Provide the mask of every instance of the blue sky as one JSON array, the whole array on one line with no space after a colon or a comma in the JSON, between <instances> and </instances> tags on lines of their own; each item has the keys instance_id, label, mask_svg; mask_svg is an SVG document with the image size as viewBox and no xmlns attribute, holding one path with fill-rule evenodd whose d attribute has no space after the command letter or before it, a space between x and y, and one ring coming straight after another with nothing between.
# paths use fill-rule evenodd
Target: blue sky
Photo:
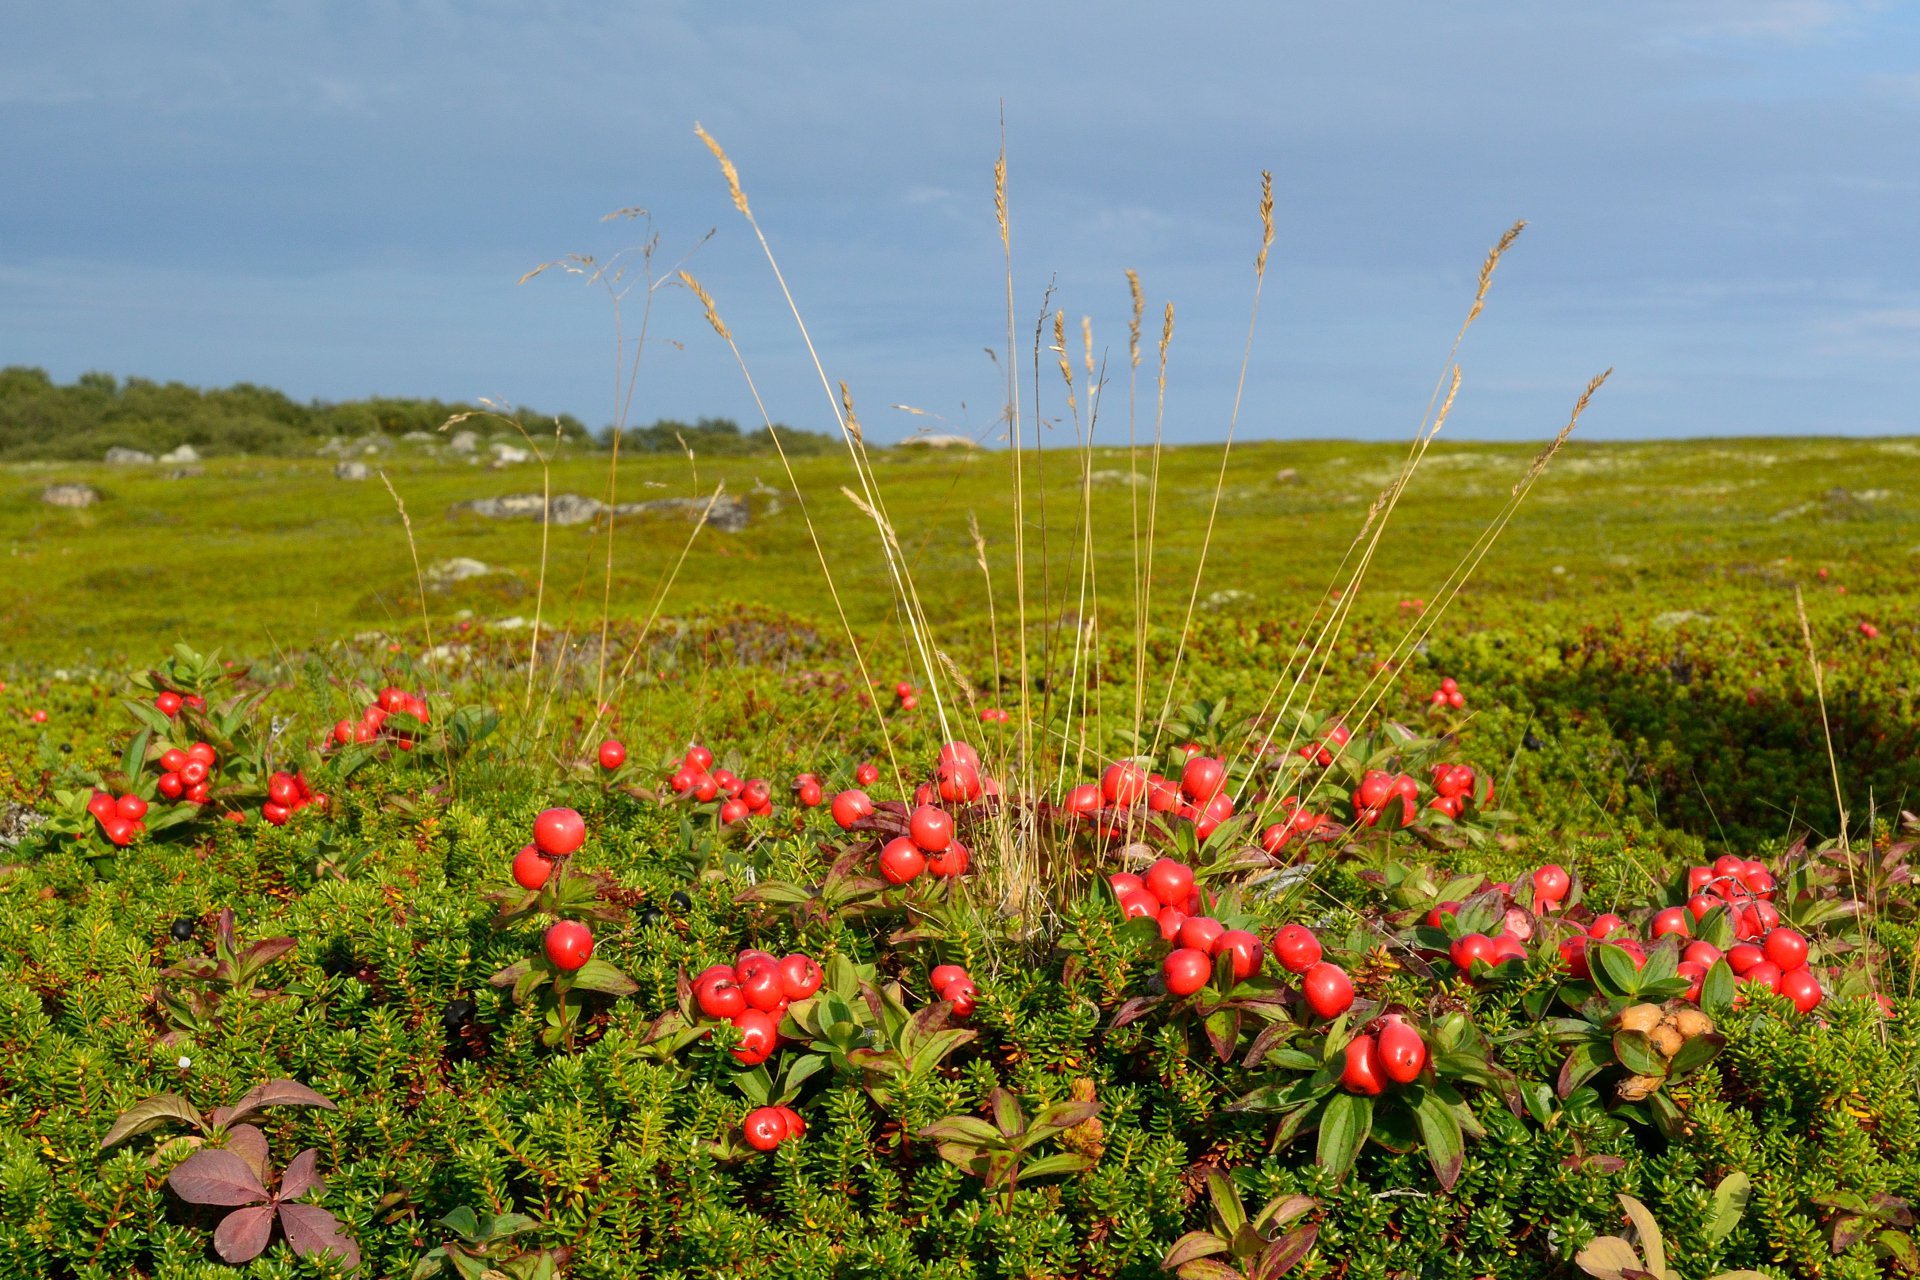
<instances>
[{"instance_id":1,"label":"blue sky","mask_svg":"<svg viewBox=\"0 0 1920 1280\"><path fill-rule=\"evenodd\" d=\"M1449 434L1510 440L1551 434L1592 372L1618 369L1583 428L1594 437L1920 430L1920 6L1817 0L1653 0L1581 5L1454 3L1109 5L346 3L12 5L0 24L0 364L39 364L64 380L90 368L212 385L249 380L332 400L377 393L501 399L605 422L615 414L611 304L565 275L515 283L532 266L570 251L608 256L640 233L600 217L626 205L650 209L663 266L685 253L729 320L777 419L826 426L827 403L765 264L692 128L700 120L730 149L832 375L850 382L871 432L891 439L925 426L991 436L1003 383L982 348L1005 342L1004 279L990 193L1001 108L1006 109L1022 366L1045 291L1123 367L1129 266L1178 313L1167 413L1171 439L1218 439L1227 427L1250 299L1259 170L1274 171L1278 229L1239 429L1245 436L1401 437L1417 423L1487 247L1515 217L1530 220L1463 355L1464 388ZM738 371L683 289L660 289L632 417L755 416ZM1125 433L1124 395L1112 396L1100 434ZM1062 409L1050 376L1043 410Z\"/></svg>"}]
</instances>

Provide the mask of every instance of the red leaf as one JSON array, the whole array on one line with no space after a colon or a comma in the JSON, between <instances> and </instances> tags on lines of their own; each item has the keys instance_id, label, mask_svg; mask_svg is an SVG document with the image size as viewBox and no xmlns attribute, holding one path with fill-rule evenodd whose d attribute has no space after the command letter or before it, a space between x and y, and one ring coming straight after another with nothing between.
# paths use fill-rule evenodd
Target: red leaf
<instances>
[{"instance_id":1,"label":"red leaf","mask_svg":"<svg viewBox=\"0 0 1920 1280\"><path fill-rule=\"evenodd\" d=\"M302 1257L324 1251L331 1251L340 1255L350 1271L359 1265L360 1253L356 1243L342 1233L337 1219L328 1211L313 1205L284 1203L279 1206L280 1222L288 1242L296 1254Z\"/></svg>"},{"instance_id":2,"label":"red leaf","mask_svg":"<svg viewBox=\"0 0 1920 1280\"><path fill-rule=\"evenodd\" d=\"M237 1124L227 1134L223 1148L241 1157L264 1186L271 1177L268 1144L263 1133L252 1124Z\"/></svg>"},{"instance_id":3,"label":"red leaf","mask_svg":"<svg viewBox=\"0 0 1920 1280\"><path fill-rule=\"evenodd\" d=\"M184 1200L199 1204L238 1206L265 1201L269 1195L260 1180L240 1155L223 1149L205 1149L190 1157L171 1171L167 1182Z\"/></svg>"},{"instance_id":4,"label":"red leaf","mask_svg":"<svg viewBox=\"0 0 1920 1280\"><path fill-rule=\"evenodd\" d=\"M270 1240L275 1214L274 1208L265 1204L237 1209L219 1223L214 1236L214 1249L222 1259L231 1264L246 1263L263 1252Z\"/></svg>"},{"instance_id":5,"label":"red leaf","mask_svg":"<svg viewBox=\"0 0 1920 1280\"><path fill-rule=\"evenodd\" d=\"M221 1116L216 1112L216 1123L233 1124L242 1121L267 1108L279 1106L310 1106L332 1110L337 1109L334 1103L301 1083L290 1079L280 1078L267 1081L249 1091Z\"/></svg>"},{"instance_id":6,"label":"red leaf","mask_svg":"<svg viewBox=\"0 0 1920 1280\"><path fill-rule=\"evenodd\" d=\"M281 1200L296 1200L311 1191L323 1194L326 1184L316 1169L317 1149L309 1148L297 1154L284 1170L278 1195Z\"/></svg>"}]
</instances>

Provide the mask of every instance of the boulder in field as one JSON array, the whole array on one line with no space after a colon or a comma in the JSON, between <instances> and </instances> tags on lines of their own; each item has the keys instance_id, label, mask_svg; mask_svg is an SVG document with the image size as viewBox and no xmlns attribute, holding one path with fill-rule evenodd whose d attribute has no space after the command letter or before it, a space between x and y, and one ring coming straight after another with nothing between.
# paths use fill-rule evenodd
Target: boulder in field
<instances>
[{"instance_id":1,"label":"boulder in field","mask_svg":"<svg viewBox=\"0 0 1920 1280\"><path fill-rule=\"evenodd\" d=\"M172 464L189 464L201 461L201 457L191 444L183 443L176 448L159 456L157 462Z\"/></svg>"},{"instance_id":2,"label":"boulder in field","mask_svg":"<svg viewBox=\"0 0 1920 1280\"><path fill-rule=\"evenodd\" d=\"M344 460L336 464L334 471L336 479L346 481L364 481L369 477L370 471L364 462L352 460Z\"/></svg>"},{"instance_id":3,"label":"boulder in field","mask_svg":"<svg viewBox=\"0 0 1920 1280\"><path fill-rule=\"evenodd\" d=\"M42 502L54 506L72 508L84 508L95 504L99 499L99 493L88 485L75 483L71 484L53 484L44 488L41 495Z\"/></svg>"},{"instance_id":4,"label":"boulder in field","mask_svg":"<svg viewBox=\"0 0 1920 1280\"><path fill-rule=\"evenodd\" d=\"M126 447L114 446L105 451L104 460L109 465L137 465L154 463L155 457L151 453Z\"/></svg>"}]
</instances>

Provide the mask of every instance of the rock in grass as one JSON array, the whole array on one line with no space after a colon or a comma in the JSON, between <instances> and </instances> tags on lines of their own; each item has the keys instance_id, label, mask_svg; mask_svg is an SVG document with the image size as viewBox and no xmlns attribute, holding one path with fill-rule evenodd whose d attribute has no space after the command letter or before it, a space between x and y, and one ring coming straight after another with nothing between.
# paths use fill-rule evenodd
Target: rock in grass
<instances>
[{"instance_id":1,"label":"rock in grass","mask_svg":"<svg viewBox=\"0 0 1920 1280\"><path fill-rule=\"evenodd\" d=\"M84 484L52 484L43 489L40 500L49 505L71 508L84 508L95 504L101 496L92 487Z\"/></svg>"},{"instance_id":2,"label":"rock in grass","mask_svg":"<svg viewBox=\"0 0 1920 1280\"><path fill-rule=\"evenodd\" d=\"M108 448L104 455L104 461L111 465L130 465L151 464L156 460L153 454L144 451L118 446Z\"/></svg>"},{"instance_id":3,"label":"rock in grass","mask_svg":"<svg viewBox=\"0 0 1920 1280\"><path fill-rule=\"evenodd\" d=\"M750 511L744 499L722 494L708 509L708 498L675 498L620 504L611 508L596 499L578 494L555 494L546 509L550 523L561 526L583 524L610 513L616 516L651 515L677 515L694 522L705 512L712 527L723 532L739 532L749 524ZM458 503L454 509L493 519L539 519L542 512L541 494L527 493Z\"/></svg>"},{"instance_id":4,"label":"rock in grass","mask_svg":"<svg viewBox=\"0 0 1920 1280\"><path fill-rule=\"evenodd\" d=\"M172 464L189 464L201 461L201 457L191 444L183 443L176 448L159 456L157 462Z\"/></svg>"},{"instance_id":5,"label":"rock in grass","mask_svg":"<svg viewBox=\"0 0 1920 1280\"><path fill-rule=\"evenodd\" d=\"M435 584L447 584L482 576L493 572L492 568L479 560L466 557L456 557L435 563L426 570L426 577Z\"/></svg>"},{"instance_id":6,"label":"rock in grass","mask_svg":"<svg viewBox=\"0 0 1920 1280\"><path fill-rule=\"evenodd\" d=\"M369 476L369 469L365 463L359 461L345 460L336 464L334 471L336 479L346 481L365 481Z\"/></svg>"}]
</instances>

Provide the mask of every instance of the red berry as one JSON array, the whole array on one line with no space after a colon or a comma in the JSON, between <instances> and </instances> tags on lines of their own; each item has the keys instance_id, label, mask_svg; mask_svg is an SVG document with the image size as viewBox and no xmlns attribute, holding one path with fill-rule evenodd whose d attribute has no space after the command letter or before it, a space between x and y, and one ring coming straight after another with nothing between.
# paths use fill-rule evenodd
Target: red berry
<instances>
[{"instance_id":1,"label":"red berry","mask_svg":"<svg viewBox=\"0 0 1920 1280\"><path fill-rule=\"evenodd\" d=\"M184 783L191 787L204 783L208 776L208 765L203 761L189 757L186 763L178 772Z\"/></svg>"},{"instance_id":2,"label":"red berry","mask_svg":"<svg viewBox=\"0 0 1920 1280\"><path fill-rule=\"evenodd\" d=\"M527 890L538 890L548 881L553 868L554 863L533 844L528 844L517 853L512 863L512 875L515 881Z\"/></svg>"},{"instance_id":3,"label":"red berry","mask_svg":"<svg viewBox=\"0 0 1920 1280\"><path fill-rule=\"evenodd\" d=\"M1571 878L1568 872L1558 864L1548 864L1536 870L1533 877L1536 904L1557 903L1565 898L1571 887Z\"/></svg>"},{"instance_id":4,"label":"red berry","mask_svg":"<svg viewBox=\"0 0 1920 1280\"><path fill-rule=\"evenodd\" d=\"M1722 957L1722 951L1711 943L1704 940L1698 940L1687 944L1682 953L1683 960L1709 968Z\"/></svg>"},{"instance_id":5,"label":"red berry","mask_svg":"<svg viewBox=\"0 0 1920 1280\"><path fill-rule=\"evenodd\" d=\"M721 825L728 825L746 818L751 811L751 807L747 801L736 797L727 800L721 805L718 814Z\"/></svg>"},{"instance_id":6,"label":"red berry","mask_svg":"<svg viewBox=\"0 0 1920 1280\"><path fill-rule=\"evenodd\" d=\"M1650 929L1650 935L1655 939L1670 934L1675 934L1683 937L1690 936L1689 913L1685 907L1669 907L1658 912L1653 918Z\"/></svg>"},{"instance_id":7,"label":"red berry","mask_svg":"<svg viewBox=\"0 0 1920 1280\"><path fill-rule=\"evenodd\" d=\"M683 758L683 763L687 766L701 772L711 771L715 759L711 750L704 746L694 745L689 747Z\"/></svg>"},{"instance_id":8,"label":"red berry","mask_svg":"<svg viewBox=\"0 0 1920 1280\"><path fill-rule=\"evenodd\" d=\"M1351 981L1343 969L1329 962L1322 961L1309 968L1302 978L1302 992L1307 1003L1315 1014L1323 1018L1334 1018L1352 1006L1354 995Z\"/></svg>"},{"instance_id":9,"label":"red berry","mask_svg":"<svg viewBox=\"0 0 1920 1280\"><path fill-rule=\"evenodd\" d=\"M1087 815L1099 810L1102 800L1100 789L1092 784L1081 784L1069 790L1063 801L1062 807L1071 813L1079 815Z\"/></svg>"},{"instance_id":10,"label":"red berry","mask_svg":"<svg viewBox=\"0 0 1920 1280\"><path fill-rule=\"evenodd\" d=\"M937 852L947 847L953 836L954 826L952 817L942 809L929 805L923 805L914 810L909 819L909 835L915 845L924 852Z\"/></svg>"},{"instance_id":11,"label":"red berry","mask_svg":"<svg viewBox=\"0 0 1920 1280\"><path fill-rule=\"evenodd\" d=\"M1738 981L1742 984L1757 985L1763 986L1770 990L1776 990L1783 975L1781 970L1770 961L1763 960L1751 966L1745 973L1739 975Z\"/></svg>"},{"instance_id":12,"label":"red berry","mask_svg":"<svg viewBox=\"0 0 1920 1280\"><path fill-rule=\"evenodd\" d=\"M625 762L627 753L623 744L615 739L607 739L600 744L598 750L598 758L601 768L611 773L620 768Z\"/></svg>"},{"instance_id":13,"label":"red berry","mask_svg":"<svg viewBox=\"0 0 1920 1280\"><path fill-rule=\"evenodd\" d=\"M745 1142L756 1151L767 1152L775 1149L790 1136L790 1123L782 1108L769 1106L757 1108L749 1113L743 1122L742 1132Z\"/></svg>"},{"instance_id":14,"label":"red berry","mask_svg":"<svg viewBox=\"0 0 1920 1280\"><path fill-rule=\"evenodd\" d=\"M1587 929L1588 935L1595 939L1606 939L1626 926L1626 921L1615 913L1603 913L1595 918Z\"/></svg>"},{"instance_id":15,"label":"red berry","mask_svg":"<svg viewBox=\"0 0 1920 1280\"><path fill-rule=\"evenodd\" d=\"M880 776L878 766L868 761L857 767L855 776L856 784L862 787L870 786L877 782Z\"/></svg>"},{"instance_id":16,"label":"red berry","mask_svg":"<svg viewBox=\"0 0 1920 1280\"><path fill-rule=\"evenodd\" d=\"M756 964L739 974L738 983L749 1007L776 1014L788 1001L783 992L780 973L777 964L762 965Z\"/></svg>"},{"instance_id":17,"label":"red berry","mask_svg":"<svg viewBox=\"0 0 1920 1280\"><path fill-rule=\"evenodd\" d=\"M777 1023L767 1012L750 1007L731 1019L731 1023L740 1035L739 1043L731 1052L735 1060L748 1067L757 1066L771 1055L777 1043Z\"/></svg>"},{"instance_id":18,"label":"red berry","mask_svg":"<svg viewBox=\"0 0 1920 1280\"><path fill-rule=\"evenodd\" d=\"M875 811L874 803L862 790L847 790L836 794L831 805L831 812L835 821L843 830L851 828L858 820L872 815Z\"/></svg>"},{"instance_id":19,"label":"red berry","mask_svg":"<svg viewBox=\"0 0 1920 1280\"><path fill-rule=\"evenodd\" d=\"M1276 960L1288 971L1295 974L1304 974L1322 959L1323 950L1317 938L1310 929L1296 923L1283 926L1274 936L1270 945Z\"/></svg>"},{"instance_id":20,"label":"red berry","mask_svg":"<svg viewBox=\"0 0 1920 1280\"><path fill-rule=\"evenodd\" d=\"M818 807L824 799L822 786L816 781L810 779L801 781L795 785L796 799L805 807Z\"/></svg>"},{"instance_id":21,"label":"red berry","mask_svg":"<svg viewBox=\"0 0 1920 1280\"><path fill-rule=\"evenodd\" d=\"M1743 976L1757 965L1766 962L1766 955L1761 947L1748 943L1742 943L1734 946L1726 952L1726 960L1736 975Z\"/></svg>"},{"instance_id":22,"label":"red berry","mask_svg":"<svg viewBox=\"0 0 1920 1280\"><path fill-rule=\"evenodd\" d=\"M533 830L534 843L544 852L553 857L563 857L571 854L583 844L586 837L586 828L581 815L569 808L552 808L541 812L535 819Z\"/></svg>"},{"instance_id":23,"label":"red berry","mask_svg":"<svg viewBox=\"0 0 1920 1280\"><path fill-rule=\"evenodd\" d=\"M879 865L882 876L891 883L897 885L905 884L916 878L926 869L926 857L909 837L897 837L886 844L880 854Z\"/></svg>"},{"instance_id":24,"label":"red berry","mask_svg":"<svg viewBox=\"0 0 1920 1280\"><path fill-rule=\"evenodd\" d=\"M1265 949L1257 935L1245 930L1228 930L1220 936L1216 944L1216 954L1226 954L1231 957L1232 971L1236 981L1250 977L1259 972Z\"/></svg>"},{"instance_id":25,"label":"red berry","mask_svg":"<svg viewBox=\"0 0 1920 1280\"><path fill-rule=\"evenodd\" d=\"M1366 1034L1356 1036L1346 1047L1344 1065L1340 1079L1341 1086L1352 1093L1375 1097L1383 1092L1382 1067L1374 1037Z\"/></svg>"},{"instance_id":26,"label":"red berry","mask_svg":"<svg viewBox=\"0 0 1920 1280\"><path fill-rule=\"evenodd\" d=\"M1215 919L1201 915L1187 915L1181 922L1178 940L1182 948L1197 950L1209 956L1216 954L1217 942L1226 932L1225 926Z\"/></svg>"},{"instance_id":27,"label":"red berry","mask_svg":"<svg viewBox=\"0 0 1920 1280\"><path fill-rule=\"evenodd\" d=\"M1681 998L1694 1003L1698 1002L1705 977L1710 967L1695 962L1683 960L1676 965L1676 974L1688 980L1689 986Z\"/></svg>"},{"instance_id":28,"label":"red berry","mask_svg":"<svg viewBox=\"0 0 1920 1280\"><path fill-rule=\"evenodd\" d=\"M132 842L135 834L135 825L131 820L121 817L116 813L101 821L102 830L107 839L117 847L124 847Z\"/></svg>"},{"instance_id":29,"label":"red berry","mask_svg":"<svg viewBox=\"0 0 1920 1280\"><path fill-rule=\"evenodd\" d=\"M1126 918L1156 918L1165 905L1150 892L1142 889L1128 891L1120 895L1119 903Z\"/></svg>"},{"instance_id":30,"label":"red berry","mask_svg":"<svg viewBox=\"0 0 1920 1280\"><path fill-rule=\"evenodd\" d=\"M117 806L113 797L105 791L96 790L91 794L87 807L88 812L102 823L118 813Z\"/></svg>"},{"instance_id":31,"label":"red berry","mask_svg":"<svg viewBox=\"0 0 1920 1280\"><path fill-rule=\"evenodd\" d=\"M1199 990L1207 984L1213 969L1212 959L1203 951L1189 947L1182 947L1171 952L1163 961L1162 969L1164 981L1169 992L1177 996L1187 996Z\"/></svg>"},{"instance_id":32,"label":"red berry","mask_svg":"<svg viewBox=\"0 0 1920 1280\"><path fill-rule=\"evenodd\" d=\"M160 776L157 786L160 795L169 800L178 800L185 790L185 783L178 772L167 772Z\"/></svg>"},{"instance_id":33,"label":"red berry","mask_svg":"<svg viewBox=\"0 0 1920 1280\"><path fill-rule=\"evenodd\" d=\"M808 956L801 954L793 954L783 958L778 965L779 987L784 998L791 1001L806 999L819 990L823 981L823 974L818 964Z\"/></svg>"},{"instance_id":34,"label":"red berry","mask_svg":"<svg viewBox=\"0 0 1920 1280\"><path fill-rule=\"evenodd\" d=\"M1427 1060L1427 1050L1423 1039L1417 1030L1396 1014L1387 1018L1377 1036L1377 1047L1380 1066L1387 1078L1398 1084L1408 1084L1418 1078Z\"/></svg>"},{"instance_id":35,"label":"red berry","mask_svg":"<svg viewBox=\"0 0 1920 1280\"><path fill-rule=\"evenodd\" d=\"M1188 760L1182 772L1181 789L1188 799L1197 804L1205 804L1220 792L1226 780L1226 771L1221 761L1210 757L1196 756Z\"/></svg>"},{"instance_id":36,"label":"red berry","mask_svg":"<svg viewBox=\"0 0 1920 1280\"><path fill-rule=\"evenodd\" d=\"M940 994L943 999L951 1003L953 1015L960 1017L966 1017L974 1011L977 1001L977 988L971 979L964 977L948 985Z\"/></svg>"},{"instance_id":37,"label":"red berry","mask_svg":"<svg viewBox=\"0 0 1920 1280\"><path fill-rule=\"evenodd\" d=\"M1148 774L1140 765L1130 762L1121 762L1110 766L1103 775L1101 785L1103 794L1108 803L1130 808L1146 796L1148 783Z\"/></svg>"},{"instance_id":38,"label":"red berry","mask_svg":"<svg viewBox=\"0 0 1920 1280\"><path fill-rule=\"evenodd\" d=\"M1173 906L1183 905L1194 886L1194 874L1192 868L1173 859L1161 858L1151 866L1143 879L1143 887L1163 904Z\"/></svg>"},{"instance_id":39,"label":"red berry","mask_svg":"<svg viewBox=\"0 0 1920 1280\"><path fill-rule=\"evenodd\" d=\"M1123 896L1130 892L1144 890L1144 883L1139 877L1127 872L1117 872L1109 875L1108 882L1116 896Z\"/></svg>"},{"instance_id":40,"label":"red berry","mask_svg":"<svg viewBox=\"0 0 1920 1280\"><path fill-rule=\"evenodd\" d=\"M1482 933L1470 933L1454 940L1450 948L1450 958L1463 972L1471 973L1473 962L1478 961L1491 966L1500 962L1493 939Z\"/></svg>"},{"instance_id":41,"label":"red berry","mask_svg":"<svg viewBox=\"0 0 1920 1280\"><path fill-rule=\"evenodd\" d=\"M956 840L950 842L944 849L928 855L926 865L928 873L938 878L951 878L966 874L970 861L970 855L965 845Z\"/></svg>"},{"instance_id":42,"label":"red berry","mask_svg":"<svg viewBox=\"0 0 1920 1280\"><path fill-rule=\"evenodd\" d=\"M585 964L592 954L594 942L590 929L584 923L562 919L549 927L544 938L544 947L548 959L555 967L567 972L576 971Z\"/></svg>"},{"instance_id":43,"label":"red berry","mask_svg":"<svg viewBox=\"0 0 1920 1280\"><path fill-rule=\"evenodd\" d=\"M159 762L162 769L168 772L179 773L188 762L189 758L186 752L178 748L171 748L163 753Z\"/></svg>"},{"instance_id":44,"label":"red berry","mask_svg":"<svg viewBox=\"0 0 1920 1280\"><path fill-rule=\"evenodd\" d=\"M695 982L694 993L697 1005L705 1016L716 1019L733 1019L748 1009L746 997L729 967L719 972L711 972Z\"/></svg>"},{"instance_id":45,"label":"red berry","mask_svg":"<svg viewBox=\"0 0 1920 1280\"><path fill-rule=\"evenodd\" d=\"M1778 993L1792 1002L1799 1013L1807 1013L1820 1004L1823 994L1818 979L1808 968L1802 966L1784 972L1774 986Z\"/></svg>"},{"instance_id":46,"label":"red berry","mask_svg":"<svg viewBox=\"0 0 1920 1280\"><path fill-rule=\"evenodd\" d=\"M182 696L170 691L159 693L155 700L155 706L165 715L169 717L175 716L180 710L183 704Z\"/></svg>"},{"instance_id":47,"label":"red berry","mask_svg":"<svg viewBox=\"0 0 1920 1280\"><path fill-rule=\"evenodd\" d=\"M262 806L262 817L269 823L276 826L284 826L289 819L291 811L288 807L269 801Z\"/></svg>"},{"instance_id":48,"label":"red berry","mask_svg":"<svg viewBox=\"0 0 1920 1280\"><path fill-rule=\"evenodd\" d=\"M1804 935L1790 928L1776 928L1766 936L1764 945L1765 957L1778 966L1785 973L1805 966L1809 951L1808 942Z\"/></svg>"},{"instance_id":49,"label":"red berry","mask_svg":"<svg viewBox=\"0 0 1920 1280\"><path fill-rule=\"evenodd\" d=\"M1722 905L1719 899L1708 894L1697 894L1689 899L1685 907L1696 923L1702 920L1709 912Z\"/></svg>"},{"instance_id":50,"label":"red berry","mask_svg":"<svg viewBox=\"0 0 1920 1280\"><path fill-rule=\"evenodd\" d=\"M946 988L953 983L967 978L966 970L961 966L953 964L942 964L931 970L930 983L936 993L943 993Z\"/></svg>"},{"instance_id":51,"label":"red berry","mask_svg":"<svg viewBox=\"0 0 1920 1280\"><path fill-rule=\"evenodd\" d=\"M942 768L957 763L977 772L981 765L980 757L975 749L967 742L955 740L942 745L937 755L936 764Z\"/></svg>"},{"instance_id":52,"label":"red berry","mask_svg":"<svg viewBox=\"0 0 1920 1280\"><path fill-rule=\"evenodd\" d=\"M290 808L299 797L298 787L294 782L292 776L283 772L276 772L268 779L268 797L275 804Z\"/></svg>"}]
</instances>

